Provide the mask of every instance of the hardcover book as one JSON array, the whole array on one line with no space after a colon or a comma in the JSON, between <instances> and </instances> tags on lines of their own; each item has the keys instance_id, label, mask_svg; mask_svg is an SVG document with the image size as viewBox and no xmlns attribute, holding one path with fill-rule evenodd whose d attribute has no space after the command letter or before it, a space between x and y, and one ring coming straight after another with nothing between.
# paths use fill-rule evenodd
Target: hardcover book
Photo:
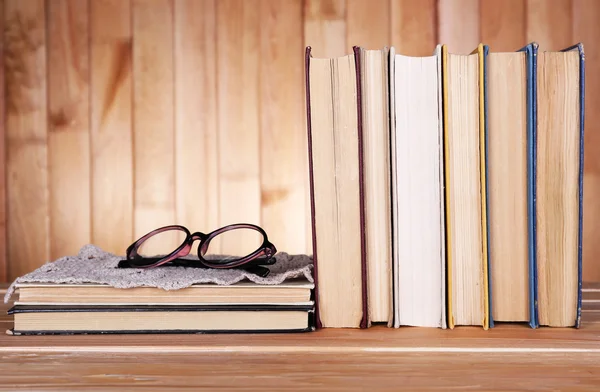
<instances>
[{"instance_id":1,"label":"hardcover book","mask_svg":"<svg viewBox=\"0 0 600 392\"><path fill-rule=\"evenodd\" d=\"M367 50L360 47L358 52L361 63L359 79L361 84L360 91L362 130L364 178L365 238L367 273L368 307L369 320L373 323L385 323L390 326L393 319L392 248L391 220L390 173L390 109L389 105L390 87L389 49L385 48L378 50Z\"/></svg>"},{"instance_id":2,"label":"hardcover book","mask_svg":"<svg viewBox=\"0 0 600 392\"><path fill-rule=\"evenodd\" d=\"M486 64L487 124L486 151L487 155L488 185L489 256L490 272L490 326L494 321L511 322L529 322L531 327L536 328L535 245L535 196L534 154L535 150L534 136L535 128L535 54L538 46L533 42L516 52L500 53L493 52L488 54Z\"/></svg>"},{"instance_id":3,"label":"hardcover book","mask_svg":"<svg viewBox=\"0 0 600 392\"><path fill-rule=\"evenodd\" d=\"M579 327L581 316L583 174L585 57L582 43L558 52L539 51L537 58L537 96L536 173L536 248L539 325L555 327Z\"/></svg>"},{"instance_id":4,"label":"hardcover book","mask_svg":"<svg viewBox=\"0 0 600 392\"><path fill-rule=\"evenodd\" d=\"M354 54L335 58L311 58L311 48L307 47L305 52L307 115L310 183L311 214L314 270L316 285L316 319L318 327L365 328L369 325L367 282L367 267L365 237L365 217L362 109L360 48L354 47Z\"/></svg>"},{"instance_id":5,"label":"hardcover book","mask_svg":"<svg viewBox=\"0 0 600 392\"><path fill-rule=\"evenodd\" d=\"M486 168L485 140L486 136L485 105L485 89L484 64L487 48L480 44L477 49L469 55L449 54L446 45L442 45L442 72L443 86L446 202L447 269L448 281L448 326L453 329L455 325L481 325L485 329L489 329L489 290L487 233Z\"/></svg>"},{"instance_id":6,"label":"hardcover book","mask_svg":"<svg viewBox=\"0 0 600 392\"><path fill-rule=\"evenodd\" d=\"M84 334L187 333L218 333L305 332L313 329L312 315L313 304L299 305L214 305L195 306L173 305L148 306L140 305L119 305L77 306L55 305L38 306L34 305L15 305L8 313L14 316L14 329L9 332L16 335Z\"/></svg>"},{"instance_id":7,"label":"hardcover book","mask_svg":"<svg viewBox=\"0 0 600 392\"><path fill-rule=\"evenodd\" d=\"M438 46L433 56L413 57L396 54L393 47L390 56L392 119L391 135L392 145L392 184L393 192L392 213L394 225L393 243L394 247L395 327L408 326L446 327L446 269L444 202L443 123L442 100L442 47Z\"/></svg>"}]
</instances>

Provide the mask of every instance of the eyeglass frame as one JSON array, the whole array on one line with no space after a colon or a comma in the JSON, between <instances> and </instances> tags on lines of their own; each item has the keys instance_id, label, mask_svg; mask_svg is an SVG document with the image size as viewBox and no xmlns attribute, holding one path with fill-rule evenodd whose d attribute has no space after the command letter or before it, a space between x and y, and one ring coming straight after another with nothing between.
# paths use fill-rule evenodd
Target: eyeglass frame
<instances>
[{"instance_id":1,"label":"eyeglass frame","mask_svg":"<svg viewBox=\"0 0 600 392\"><path fill-rule=\"evenodd\" d=\"M206 234L201 232L197 232L191 233L185 226L177 225L170 225L159 228L152 231L139 238L126 249L126 259L121 261L119 267L125 267L125 264L132 268L154 268L177 260L190 254L194 242L200 240L197 253L199 262L206 268L221 269L227 269L241 267L254 267L262 265L273 265L277 260L273 257L277 252L276 246L268 240L267 233L260 227L256 225L247 223L239 223L225 226ZM238 229L252 229L258 231L263 237L263 243L253 252L246 256L223 263L213 263L203 257L207 250L211 240L223 233ZM136 265L129 262L145 258L138 254L137 250L148 238L166 231L172 230L178 230L183 231L186 235L185 240L171 253L161 258L155 263L144 265ZM261 255L265 258L260 259Z\"/></svg>"}]
</instances>

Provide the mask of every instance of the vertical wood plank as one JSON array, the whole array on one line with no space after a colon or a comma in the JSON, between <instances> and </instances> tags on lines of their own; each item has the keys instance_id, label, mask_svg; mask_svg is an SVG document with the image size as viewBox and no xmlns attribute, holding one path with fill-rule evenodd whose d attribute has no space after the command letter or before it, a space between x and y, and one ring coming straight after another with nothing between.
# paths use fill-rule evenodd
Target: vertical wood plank
<instances>
[{"instance_id":1,"label":"vertical wood plank","mask_svg":"<svg viewBox=\"0 0 600 392\"><path fill-rule=\"evenodd\" d=\"M90 243L90 206L89 83L89 46L88 0L54 0L47 2L48 44L48 154L49 176L50 240L50 258L54 259L67 255L75 255L83 245Z\"/></svg>"},{"instance_id":2,"label":"vertical wood plank","mask_svg":"<svg viewBox=\"0 0 600 392\"><path fill-rule=\"evenodd\" d=\"M131 5L129 0L91 0L90 8L91 60L91 119L92 183L92 242L105 250L122 255L133 239L133 185L132 128L132 64Z\"/></svg>"},{"instance_id":3,"label":"vertical wood plank","mask_svg":"<svg viewBox=\"0 0 600 392\"><path fill-rule=\"evenodd\" d=\"M367 49L379 49L390 45L390 4L389 0L352 0L347 2L347 42L349 46L347 49L349 52L351 46L361 46Z\"/></svg>"},{"instance_id":4,"label":"vertical wood plank","mask_svg":"<svg viewBox=\"0 0 600 392\"><path fill-rule=\"evenodd\" d=\"M279 250L291 253L305 253L307 244L308 198L307 180L308 164L303 87L304 73L302 31L302 3L298 0L282 2L275 0L261 0L261 58L260 67L261 93L260 97L261 107L261 198L263 226Z\"/></svg>"},{"instance_id":5,"label":"vertical wood plank","mask_svg":"<svg viewBox=\"0 0 600 392\"><path fill-rule=\"evenodd\" d=\"M411 0L391 0L391 45L395 47L397 53L410 56L429 56L433 54L435 48L437 36L437 25L436 21L437 9L435 0L422 0L418 2Z\"/></svg>"},{"instance_id":6,"label":"vertical wood plank","mask_svg":"<svg viewBox=\"0 0 600 392\"><path fill-rule=\"evenodd\" d=\"M46 62L46 45L44 0L5 0L4 60L5 70L6 95L7 211L8 225L7 230L8 252L8 279L12 280L19 276L29 272L45 262L49 261L49 253L47 135Z\"/></svg>"},{"instance_id":7,"label":"vertical wood plank","mask_svg":"<svg viewBox=\"0 0 600 392\"><path fill-rule=\"evenodd\" d=\"M260 224L261 203L260 198L260 170L259 143L260 139L259 68L260 49L259 34L260 29L259 2L255 0L219 0L217 4L217 57L218 79L218 106L219 202L219 221L221 226L241 222ZM226 249L233 251L243 250L244 244L239 244L242 248L238 249L234 246Z\"/></svg>"},{"instance_id":8,"label":"vertical wood plank","mask_svg":"<svg viewBox=\"0 0 600 392\"><path fill-rule=\"evenodd\" d=\"M539 51L553 51L565 48L572 44L572 0L527 0L527 41L536 41L539 45Z\"/></svg>"},{"instance_id":9,"label":"vertical wood plank","mask_svg":"<svg viewBox=\"0 0 600 392\"><path fill-rule=\"evenodd\" d=\"M585 133L584 184L584 203L583 210L584 214L583 235L583 280L588 281L600 281L600 260L598 256L600 252L600 200L598 196L600 192L600 57L600 3L595 0L574 0L573 19L573 43L583 42L586 59Z\"/></svg>"},{"instance_id":10,"label":"vertical wood plank","mask_svg":"<svg viewBox=\"0 0 600 392\"><path fill-rule=\"evenodd\" d=\"M5 141L6 137L5 116L5 85L4 81L5 77L4 66L4 0L0 0L0 90L0 282L7 282L7 250L6 231L7 227L6 214L6 160Z\"/></svg>"},{"instance_id":11,"label":"vertical wood plank","mask_svg":"<svg viewBox=\"0 0 600 392\"><path fill-rule=\"evenodd\" d=\"M176 143L175 147L176 218L178 223L185 225L191 230L211 231L218 225L218 163L216 96L216 21L215 0L175 0L175 89Z\"/></svg>"},{"instance_id":12,"label":"vertical wood plank","mask_svg":"<svg viewBox=\"0 0 600 392\"><path fill-rule=\"evenodd\" d=\"M447 44L450 52L460 54L467 54L475 50L480 41L479 32L479 0L446 0L438 2L439 40L438 41L443 44Z\"/></svg>"},{"instance_id":13,"label":"vertical wood plank","mask_svg":"<svg viewBox=\"0 0 600 392\"><path fill-rule=\"evenodd\" d=\"M132 6L133 18L133 77L134 103L133 113L134 129L134 230L136 238L154 229L174 223L174 119L173 16L173 5L171 0L133 0ZM173 243L165 246L177 245Z\"/></svg>"},{"instance_id":14,"label":"vertical wood plank","mask_svg":"<svg viewBox=\"0 0 600 392\"><path fill-rule=\"evenodd\" d=\"M342 56L349 53L346 44L346 0L305 0L304 13L304 46L312 46L312 52L314 57L333 57Z\"/></svg>"},{"instance_id":15,"label":"vertical wood plank","mask_svg":"<svg viewBox=\"0 0 600 392\"><path fill-rule=\"evenodd\" d=\"M481 41L485 44L489 45L491 51L498 52L509 52L518 50L526 45L526 3L522 0L506 0L502 1L488 0L482 0L480 4L481 10Z\"/></svg>"}]
</instances>

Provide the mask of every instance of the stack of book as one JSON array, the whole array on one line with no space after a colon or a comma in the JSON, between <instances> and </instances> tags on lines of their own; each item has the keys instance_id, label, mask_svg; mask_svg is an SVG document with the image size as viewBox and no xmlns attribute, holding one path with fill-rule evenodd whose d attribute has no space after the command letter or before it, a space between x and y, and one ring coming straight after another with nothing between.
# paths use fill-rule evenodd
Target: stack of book
<instances>
[{"instance_id":1,"label":"stack of book","mask_svg":"<svg viewBox=\"0 0 600 392\"><path fill-rule=\"evenodd\" d=\"M333 58L312 58L310 46L306 51L307 113L314 257L316 277L317 324L322 327L367 327L377 322L393 326L453 327L459 325L493 326L494 322L523 322L535 326L579 327L581 296L581 257L584 83L584 57L582 44L557 52L543 52L534 42L512 53L495 53L482 43L470 54L451 54L445 45L438 46L430 57L410 57L395 53L394 47L371 51L356 46L352 55Z\"/></svg>"},{"instance_id":2,"label":"stack of book","mask_svg":"<svg viewBox=\"0 0 600 392\"><path fill-rule=\"evenodd\" d=\"M19 283L16 287L19 293L19 299L8 313L14 315L14 329L10 332L17 335L38 334L184 333L300 332L313 330L313 317L314 303L312 299L313 284L304 279L295 279L276 285L263 285L245 281L231 285L197 284L181 289L168 291L153 287L139 287L123 289L101 284L35 283Z\"/></svg>"}]
</instances>

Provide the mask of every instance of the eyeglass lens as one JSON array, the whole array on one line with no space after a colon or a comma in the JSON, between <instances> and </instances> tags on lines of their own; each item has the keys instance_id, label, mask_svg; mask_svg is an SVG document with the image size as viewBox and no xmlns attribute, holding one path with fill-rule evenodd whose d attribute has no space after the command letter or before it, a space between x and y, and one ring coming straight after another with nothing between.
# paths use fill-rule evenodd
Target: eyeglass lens
<instances>
[{"instance_id":1,"label":"eyeglass lens","mask_svg":"<svg viewBox=\"0 0 600 392\"><path fill-rule=\"evenodd\" d=\"M140 245L137 250L138 255L144 257L156 257L169 255L171 253L181 245L187 239L187 233L180 229L175 228L158 232L157 232L143 241Z\"/></svg>"},{"instance_id":2,"label":"eyeglass lens","mask_svg":"<svg viewBox=\"0 0 600 392\"><path fill-rule=\"evenodd\" d=\"M251 228L236 228L221 232L217 235L212 237L202 254L203 258L215 263L223 262L228 262L245 257L255 252L263 244L264 238L263 233ZM157 258L168 255L174 251L185 242L187 235L186 231L176 228L157 232L145 239L139 246L137 250L138 255L145 258ZM198 240L193 245L190 255L193 259L197 254Z\"/></svg>"},{"instance_id":3,"label":"eyeglass lens","mask_svg":"<svg viewBox=\"0 0 600 392\"><path fill-rule=\"evenodd\" d=\"M220 233L211 239L202 257L213 262L226 262L241 258L251 254L257 250L263 243L264 239L263 235L259 231L249 228L238 228L226 231Z\"/></svg>"}]
</instances>

